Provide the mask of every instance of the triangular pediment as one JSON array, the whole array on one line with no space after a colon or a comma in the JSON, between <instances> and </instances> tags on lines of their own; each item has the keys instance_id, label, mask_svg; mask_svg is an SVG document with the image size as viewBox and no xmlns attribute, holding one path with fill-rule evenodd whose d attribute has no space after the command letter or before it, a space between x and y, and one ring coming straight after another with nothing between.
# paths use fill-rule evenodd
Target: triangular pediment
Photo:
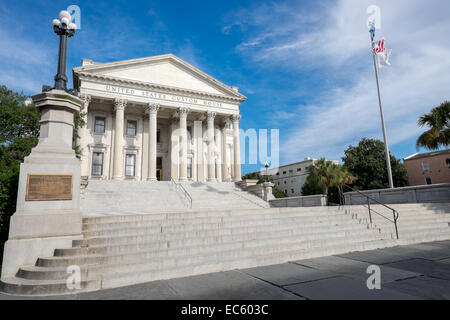
<instances>
[{"instance_id":1,"label":"triangular pediment","mask_svg":"<svg viewBox=\"0 0 450 320\"><path fill-rule=\"evenodd\" d=\"M144 58L120 61L108 63L98 63L90 62L85 65L74 69L75 73L81 72L99 76L135 81L156 85L164 86L216 95L245 99L245 97L239 93L233 88L228 86L213 78L179 58L171 54Z\"/></svg>"}]
</instances>

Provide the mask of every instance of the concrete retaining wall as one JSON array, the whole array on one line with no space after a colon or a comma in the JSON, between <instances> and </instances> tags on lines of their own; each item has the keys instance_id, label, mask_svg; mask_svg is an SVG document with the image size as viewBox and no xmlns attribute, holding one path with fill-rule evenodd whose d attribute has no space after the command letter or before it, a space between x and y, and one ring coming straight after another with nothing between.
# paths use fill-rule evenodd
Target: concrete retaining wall
<instances>
[{"instance_id":1,"label":"concrete retaining wall","mask_svg":"<svg viewBox=\"0 0 450 320\"><path fill-rule=\"evenodd\" d=\"M271 200L269 202L271 207L306 207L323 206L327 206L327 195L314 195L310 196L289 197Z\"/></svg>"},{"instance_id":2,"label":"concrete retaining wall","mask_svg":"<svg viewBox=\"0 0 450 320\"><path fill-rule=\"evenodd\" d=\"M380 189L374 190L362 191L360 192L383 203L389 204L400 203L415 203L450 202L450 183L445 184L428 185L418 186L404 187L392 189ZM348 192L344 194L346 205L355 205L367 203L367 198L356 192Z\"/></svg>"}]
</instances>

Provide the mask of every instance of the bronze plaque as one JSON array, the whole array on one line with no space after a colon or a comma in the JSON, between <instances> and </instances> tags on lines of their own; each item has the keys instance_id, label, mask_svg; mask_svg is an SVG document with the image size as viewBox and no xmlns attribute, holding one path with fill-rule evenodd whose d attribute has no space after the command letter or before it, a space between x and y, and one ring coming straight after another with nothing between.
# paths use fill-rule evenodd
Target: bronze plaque
<instances>
[{"instance_id":1,"label":"bronze plaque","mask_svg":"<svg viewBox=\"0 0 450 320\"><path fill-rule=\"evenodd\" d=\"M28 174L27 178L26 197L25 201L39 201L62 200L72 200L73 175L55 174Z\"/></svg>"}]
</instances>

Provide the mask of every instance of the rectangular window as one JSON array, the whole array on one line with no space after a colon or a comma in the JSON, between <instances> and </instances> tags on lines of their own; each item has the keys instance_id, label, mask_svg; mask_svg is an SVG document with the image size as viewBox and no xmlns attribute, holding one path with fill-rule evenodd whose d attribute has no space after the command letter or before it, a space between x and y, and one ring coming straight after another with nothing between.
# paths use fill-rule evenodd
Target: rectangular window
<instances>
[{"instance_id":1,"label":"rectangular window","mask_svg":"<svg viewBox=\"0 0 450 320\"><path fill-rule=\"evenodd\" d=\"M293 194L295 192L293 188L292 187L291 192Z\"/></svg>"},{"instance_id":2,"label":"rectangular window","mask_svg":"<svg viewBox=\"0 0 450 320\"><path fill-rule=\"evenodd\" d=\"M430 167L428 162L422 162L422 167L424 171L430 170Z\"/></svg>"},{"instance_id":3,"label":"rectangular window","mask_svg":"<svg viewBox=\"0 0 450 320\"><path fill-rule=\"evenodd\" d=\"M135 171L136 155L134 154L126 154L125 173L126 176L135 176Z\"/></svg>"},{"instance_id":4,"label":"rectangular window","mask_svg":"<svg viewBox=\"0 0 450 320\"><path fill-rule=\"evenodd\" d=\"M287 189L285 189L284 192L286 195L288 194Z\"/></svg>"},{"instance_id":5,"label":"rectangular window","mask_svg":"<svg viewBox=\"0 0 450 320\"><path fill-rule=\"evenodd\" d=\"M293 172L292 168L290 171L289 169L289 174L292 174Z\"/></svg>"},{"instance_id":6,"label":"rectangular window","mask_svg":"<svg viewBox=\"0 0 450 320\"><path fill-rule=\"evenodd\" d=\"M305 171L308 171L309 169L309 167L305 167Z\"/></svg>"},{"instance_id":7,"label":"rectangular window","mask_svg":"<svg viewBox=\"0 0 450 320\"><path fill-rule=\"evenodd\" d=\"M426 177L426 183L427 185L431 185L432 183L432 181L430 177Z\"/></svg>"},{"instance_id":8,"label":"rectangular window","mask_svg":"<svg viewBox=\"0 0 450 320\"><path fill-rule=\"evenodd\" d=\"M302 177L298 177L298 182L302 182Z\"/></svg>"},{"instance_id":9,"label":"rectangular window","mask_svg":"<svg viewBox=\"0 0 450 320\"><path fill-rule=\"evenodd\" d=\"M297 168L297 172L300 172L301 170L301 168Z\"/></svg>"},{"instance_id":10,"label":"rectangular window","mask_svg":"<svg viewBox=\"0 0 450 320\"><path fill-rule=\"evenodd\" d=\"M284 182L285 185L287 183L285 179Z\"/></svg>"},{"instance_id":11,"label":"rectangular window","mask_svg":"<svg viewBox=\"0 0 450 320\"><path fill-rule=\"evenodd\" d=\"M278 185L280 185L280 182L278 182Z\"/></svg>"},{"instance_id":12,"label":"rectangular window","mask_svg":"<svg viewBox=\"0 0 450 320\"><path fill-rule=\"evenodd\" d=\"M446 159L446 163L448 167L449 169L450 167L450 158L448 158Z\"/></svg>"},{"instance_id":13,"label":"rectangular window","mask_svg":"<svg viewBox=\"0 0 450 320\"><path fill-rule=\"evenodd\" d=\"M103 155L105 155L101 152L93 152L92 167L92 176L102 176L103 170Z\"/></svg>"},{"instance_id":14,"label":"rectangular window","mask_svg":"<svg viewBox=\"0 0 450 320\"><path fill-rule=\"evenodd\" d=\"M105 118L103 117L95 117L95 121L94 130L95 133L104 133L105 131Z\"/></svg>"},{"instance_id":15,"label":"rectangular window","mask_svg":"<svg viewBox=\"0 0 450 320\"><path fill-rule=\"evenodd\" d=\"M135 120L128 120L127 123L126 135L131 136L136 136L137 128L137 121Z\"/></svg>"},{"instance_id":16,"label":"rectangular window","mask_svg":"<svg viewBox=\"0 0 450 320\"><path fill-rule=\"evenodd\" d=\"M160 129L157 129L157 143L160 143Z\"/></svg>"},{"instance_id":17,"label":"rectangular window","mask_svg":"<svg viewBox=\"0 0 450 320\"><path fill-rule=\"evenodd\" d=\"M276 176L279 176L279 172L278 173L277 171ZM450 166L450 165L449 164L449 166Z\"/></svg>"},{"instance_id":18,"label":"rectangular window","mask_svg":"<svg viewBox=\"0 0 450 320\"><path fill-rule=\"evenodd\" d=\"M292 183L294 183L294 178L291 178L290 181Z\"/></svg>"},{"instance_id":19,"label":"rectangular window","mask_svg":"<svg viewBox=\"0 0 450 320\"><path fill-rule=\"evenodd\" d=\"M283 171L284 176L286 173L286 171Z\"/></svg>"}]
</instances>

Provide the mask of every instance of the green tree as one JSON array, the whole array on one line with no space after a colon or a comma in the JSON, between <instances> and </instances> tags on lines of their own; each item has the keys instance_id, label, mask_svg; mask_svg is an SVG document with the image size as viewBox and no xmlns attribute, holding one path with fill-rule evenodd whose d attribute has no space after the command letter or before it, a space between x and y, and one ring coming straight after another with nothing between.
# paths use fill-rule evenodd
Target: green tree
<instances>
[{"instance_id":1,"label":"green tree","mask_svg":"<svg viewBox=\"0 0 450 320\"><path fill-rule=\"evenodd\" d=\"M380 140L363 138L358 144L358 146L349 146L345 152L345 156L342 158L343 162L343 167L356 178L352 185L358 189L367 190L373 189L389 188L387 169L385 158L384 145ZM394 186L399 187L408 186L407 172L401 161L390 155L391 164Z\"/></svg>"},{"instance_id":2,"label":"green tree","mask_svg":"<svg viewBox=\"0 0 450 320\"><path fill-rule=\"evenodd\" d=\"M340 166L333 162L324 158L320 158L319 160L314 163L309 167L309 171L310 175L315 176L319 185L322 189L322 194L327 195L329 187L338 185L338 180L340 173Z\"/></svg>"},{"instance_id":3,"label":"green tree","mask_svg":"<svg viewBox=\"0 0 450 320\"><path fill-rule=\"evenodd\" d=\"M318 177L314 175L308 175L302 187L302 195L313 195L322 194L323 191L319 181Z\"/></svg>"},{"instance_id":4,"label":"green tree","mask_svg":"<svg viewBox=\"0 0 450 320\"><path fill-rule=\"evenodd\" d=\"M351 184L355 179L346 169L339 165L323 158L322 158L309 167L309 172L310 172L302 188L302 195L310 195L323 194L327 195L329 205L330 203L339 203L339 195L338 186L344 184Z\"/></svg>"},{"instance_id":5,"label":"green tree","mask_svg":"<svg viewBox=\"0 0 450 320\"><path fill-rule=\"evenodd\" d=\"M284 192L283 192L279 190L274 187L272 188L272 192L275 198L283 198L287 197Z\"/></svg>"},{"instance_id":6,"label":"green tree","mask_svg":"<svg viewBox=\"0 0 450 320\"><path fill-rule=\"evenodd\" d=\"M421 127L425 126L429 128L428 130L421 134L418 138L416 142L416 147L418 151L422 147L432 150L436 150L443 146L443 147L448 148L450 141L450 101L445 101L439 106L434 108L428 113L421 116L418 121L418 125Z\"/></svg>"}]
</instances>

